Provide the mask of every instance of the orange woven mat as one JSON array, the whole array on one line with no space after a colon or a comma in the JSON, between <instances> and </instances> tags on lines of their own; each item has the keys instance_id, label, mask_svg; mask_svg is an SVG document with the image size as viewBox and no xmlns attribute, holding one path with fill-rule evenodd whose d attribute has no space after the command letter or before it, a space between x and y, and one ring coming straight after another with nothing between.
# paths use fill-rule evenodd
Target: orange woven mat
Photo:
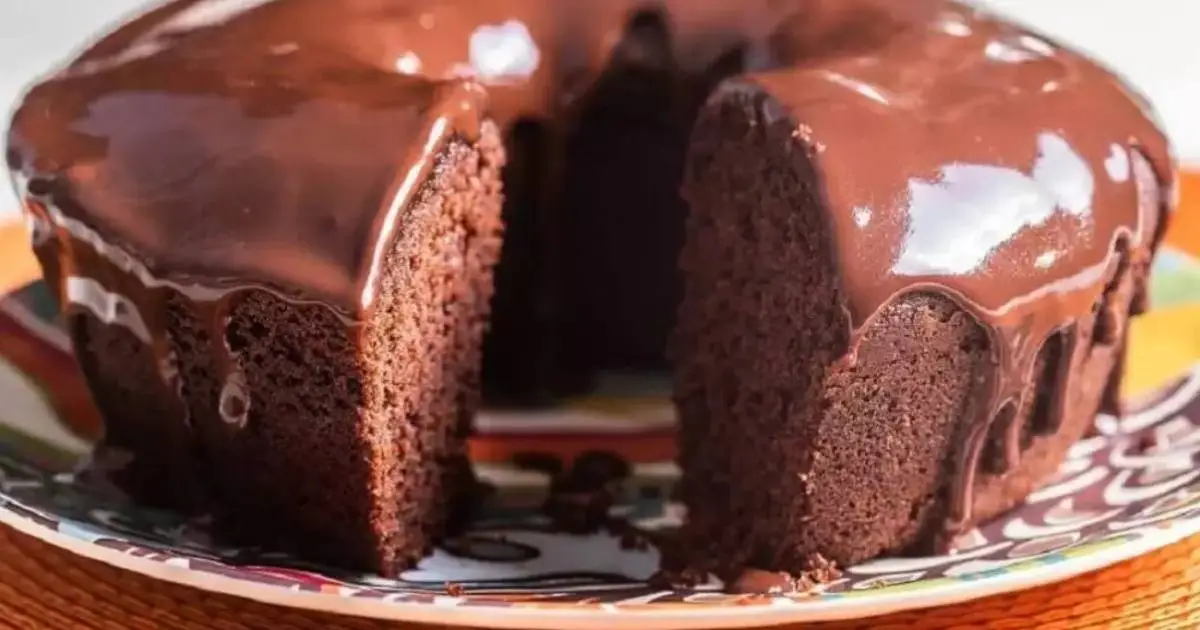
<instances>
[{"instance_id":1,"label":"orange woven mat","mask_svg":"<svg viewBox=\"0 0 1200 630\"><path fill-rule=\"evenodd\" d=\"M277 607L157 581L69 553L0 526L0 628L202 629L241 630L249 628L395 630L433 627L388 623ZM1193 630L1200 628L1200 535L1175 545L1101 571L1053 585L949 607L893 615L861 621L802 625L813 630L846 630L860 627L881 630L968 629L1009 630L1039 629L1048 630L1126 629Z\"/></svg>"}]
</instances>

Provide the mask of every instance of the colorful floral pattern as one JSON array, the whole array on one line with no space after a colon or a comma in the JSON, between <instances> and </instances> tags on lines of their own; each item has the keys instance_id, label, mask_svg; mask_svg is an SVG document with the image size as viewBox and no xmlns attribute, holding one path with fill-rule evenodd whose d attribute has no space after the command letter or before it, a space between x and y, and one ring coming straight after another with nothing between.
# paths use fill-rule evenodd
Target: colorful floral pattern
<instances>
[{"instance_id":1,"label":"colorful floral pattern","mask_svg":"<svg viewBox=\"0 0 1200 630\"><path fill-rule=\"evenodd\" d=\"M1076 444L1056 477L1010 513L960 538L953 554L935 557L883 559L848 568L841 579L812 593L791 596L727 595L714 582L694 589L659 590L644 583L658 565L655 550L624 549L618 537L603 533L577 537L556 533L528 506L549 480L498 462L480 462L480 473L500 486L494 510L468 534L448 542L397 581L317 566L266 550L224 545L209 536L203 523L125 503L78 481L69 471L83 444L58 427L60 420L33 383L10 366L0 372L0 385L26 404L0 410L0 520L48 541L136 571L227 592L305 606L386 617L452 621L453 614L470 615L472 624L485 625L501 610L537 611L530 624L554 627L562 613L583 624L603 627L610 615L680 615L700 626L710 626L724 615L800 621L813 618L850 617L961 598L964 587L974 597L1077 574L1168 544L1200 529L1200 365L1137 412L1121 418L1099 416L1095 435ZM677 526L684 516L681 507L663 500L678 471L666 461L638 464L616 511L647 530ZM631 429L625 438L639 439Z\"/></svg>"}]
</instances>

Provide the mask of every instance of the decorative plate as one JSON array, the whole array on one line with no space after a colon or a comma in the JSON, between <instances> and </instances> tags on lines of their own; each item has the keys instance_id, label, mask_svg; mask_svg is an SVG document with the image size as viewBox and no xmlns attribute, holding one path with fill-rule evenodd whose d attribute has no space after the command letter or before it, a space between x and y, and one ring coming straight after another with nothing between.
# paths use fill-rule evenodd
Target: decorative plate
<instances>
[{"instance_id":1,"label":"decorative plate","mask_svg":"<svg viewBox=\"0 0 1200 630\"><path fill-rule=\"evenodd\" d=\"M866 617L899 610L947 604L1053 582L1137 556L1200 531L1200 364L1141 404L1140 410L1123 418L1098 416L1095 435L1075 445L1057 477L1029 497L1026 503L958 540L955 552L947 556L880 560L848 568L840 579L801 596L728 595L713 583L690 590L658 590L644 583L658 565L654 549L630 549L611 533L577 536L549 532L534 509L550 479L508 464L517 452L548 452L568 457L587 447L614 450L635 464L618 511L636 525L650 530L679 524L681 509L665 499L678 472L670 461L671 413L662 400L613 385L622 394L576 402L557 412L538 415L484 413L472 452L481 476L498 487L496 508L467 535L450 541L397 581L308 564L280 554L223 545L207 536L203 524L128 504L76 482L70 470L86 452L95 421L42 287L34 283L0 301L0 461L0 522L75 553L162 580L281 605L404 621L506 628L714 628Z\"/></svg>"}]
</instances>

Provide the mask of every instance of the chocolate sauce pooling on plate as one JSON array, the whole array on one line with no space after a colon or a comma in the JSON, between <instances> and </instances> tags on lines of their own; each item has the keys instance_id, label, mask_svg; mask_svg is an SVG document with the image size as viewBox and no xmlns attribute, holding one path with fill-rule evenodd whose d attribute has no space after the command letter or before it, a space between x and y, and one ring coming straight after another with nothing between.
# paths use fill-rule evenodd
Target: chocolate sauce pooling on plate
<instances>
[{"instance_id":1,"label":"chocolate sauce pooling on plate","mask_svg":"<svg viewBox=\"0 0 1200 630\"><path fill-rule=\"evenodd\" d=\"M960 301L989 332L999 369L963 456L955 519L969 521L971 477L992 416L1019 393L1045 340L1091 311L1119 265L1148 264L1172 191L1172 158L1148 106L1117 79L1086 59L1038 35L947 0L846 0L660 1L652 9L630 0L175 0L119 27L28 93L12 122L7 156L47 278L64 303L129 329L158 350L164 379L175 378L166 336L165 289L177 291L205 310L213 339L221 341L232 298L247 288L268 289L288 300L323 303L355 326L371 308L380 260L403 212L449 139L475 137L485 117L506 126L524 117L540 118L561 132L570 127L572 107L607 64L633 14L649 11L663 20L680 71L698 76L747 72L723 89L765 88L814 154L837 251L849 326L858 334L884 305L907 291L934 291ZM232 387L227 408L234 424L247 411ZM232 356L219 350L225 362L236 387Z\"/></svg>"}]
</instances>

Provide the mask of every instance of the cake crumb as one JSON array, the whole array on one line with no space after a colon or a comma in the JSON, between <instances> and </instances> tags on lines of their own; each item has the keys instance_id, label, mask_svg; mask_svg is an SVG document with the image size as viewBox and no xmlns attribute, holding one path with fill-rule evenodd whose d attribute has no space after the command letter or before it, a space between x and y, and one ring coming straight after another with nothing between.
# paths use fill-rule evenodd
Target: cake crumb
<instances>
[{"instance_id":1,"label":"cake crumb","mask_svg":"<svg viewBox=\"0 0 1200 630\"><path fill-rule=\"evenodd\" d=\"M806 562L804 575L808 577L818 584L824 584L832 582L838 579L842 576L842 571L838 568L834 562L827 559L820 553L814 553L807 558Z\"/></svg>"},{"instance_id":2,"label":"cake crumb","mask_svg":"<svg viewBox=\"0 0 1200 630\"><path fill-rule=\"evenodd\" d=\"M619 484L630 474L630 464L614 454L598 451L588 451L578 456L570 467L562 466L557 474L552 475L549 492L542 506L543 513L549 517L559 531L579 535L593 533L609 525L609 511L615 503ZM548 461L539 463L549 469Z\"/></svg>"},{"instance_id":3,"label":"cake crumb","mask_svg":"<svg viewBox=\"0 0 1200 630\"><path fill-rule=\"evenodd\" d=\"M463 595L465 591L464 587L459 584L451 582L446 582L444 585L444 590L446 594L452 597L459 597Z\"/></svg>"},{"instance_id":4,"label":"cake crumb","mask_svg":"<svg viewBox=\"0 0 1200 630\"><path fill-rule=\"evenodd\" d=\"M707 572L694 568L685 568L680 570L670 569L661 569L652 575L646 582L651 586L657 588L673 590L678 589L688 589L693 588L707 581Z\"/></svg>"},{"instance_id":5,"label":"cake crumb","mask_svg":"<svg viewBox=\"0 0 1200 630\"><path fill-rule=\"evenodd\" d=\"M730 593L741 594L796 595L809 593L821 585L830 583L841 577L842 573L833 562L818 553L814 553L806 559L804 571L797 576L784 571L772 571L754 568L745 568L726 586Z\"/></svg>"},{"instance_id":6,"label":"cake crumb","mask_svg":"<svg viewBox=\"0 0 1200 630\"><path fill-rule=\"evenodd\" d=\"M788 573L780 571L771 571L749 568L742 571L735 580L728 585L728 590L733 593L744 594L794 594L799 586L798 580Z\"/></svg>"},{"instance_id":7,"label":"cake crumb","mask_svg":"<svg viewBox=\"0 0 1200 630\"><path fill-rule=\"evenodd\" d=\"M727 590L732 593L739 594L796 595L808 594L823 583L807 572L801 574L797 576L783 571L768 571L759 569L749 568L743 570L736 579L728 585Z\"/></svg>"}]
</instances>

